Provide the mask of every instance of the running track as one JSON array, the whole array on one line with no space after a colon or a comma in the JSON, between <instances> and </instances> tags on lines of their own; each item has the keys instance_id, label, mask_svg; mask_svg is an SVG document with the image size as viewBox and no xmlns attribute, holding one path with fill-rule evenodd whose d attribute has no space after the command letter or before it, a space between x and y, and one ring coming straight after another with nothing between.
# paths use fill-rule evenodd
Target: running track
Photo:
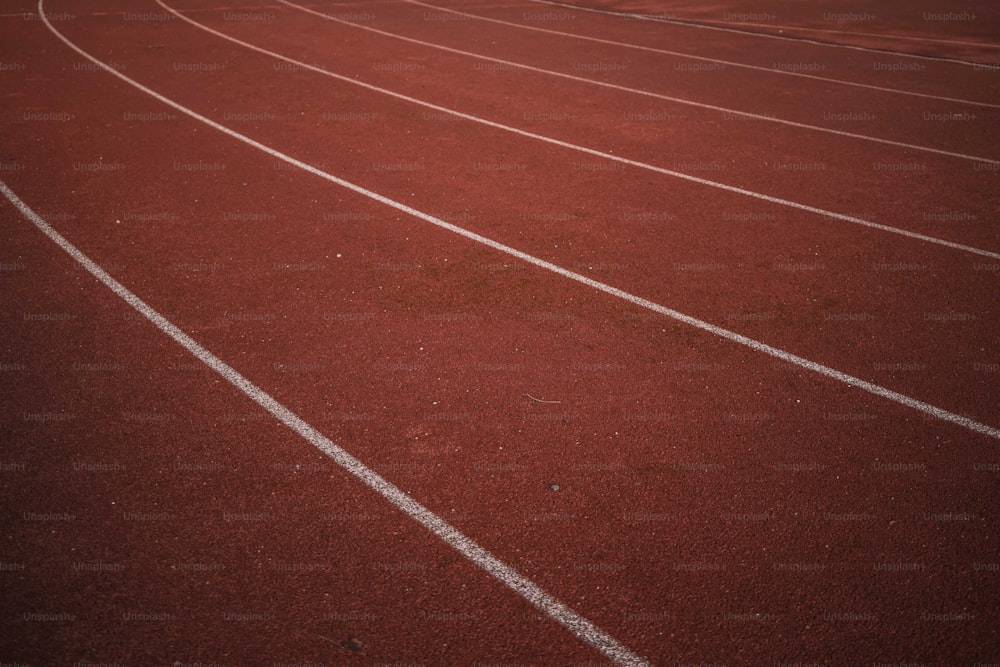
<instances>
[{"instance_id":1,"label":"running track","mask_svg":"<svg viewBox=\"0 0 1000 667\"><path fill-rule=\"evenodd\" d=\"M938 16L938 5L806 11L790 4L688 6L642 0L565 5L531 0L219 3L196 0L11 0L0 18L0 131L3 431L2 664L236 665L983 664L1000 661L998 328L1000 119L1000 17L986 2L961 16Z\"/></svg>"}]
</instances>

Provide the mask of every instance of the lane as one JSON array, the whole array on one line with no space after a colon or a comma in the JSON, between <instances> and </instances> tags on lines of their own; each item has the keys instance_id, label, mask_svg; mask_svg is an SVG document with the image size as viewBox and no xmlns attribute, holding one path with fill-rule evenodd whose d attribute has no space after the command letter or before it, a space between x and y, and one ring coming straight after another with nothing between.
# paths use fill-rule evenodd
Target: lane
<instances>
[{"instance_id":1,"label":"lane","mask_svg":"<svg viewBox=\"0 0 1000 667\"><path fill-rule=\"evenodd\" d=\"M171 339L265 410L268 414L296 433L408 517L421 525L463 557L524 598L546 616L557 622L618 664L645 665L645 661L512 568L499 560L452 526L347 452L220 359L156 311L116 280L57 232L0 181L0 191L18 211L93 276ZM1000 439L1000 428L993 436Z\"/></svg>"},{"instance_id":2,"label":"lane","mask_svg":"<svg viewBox=\"0 0 1000 667\"><path fill-rule=\"evenodd\" d=\"M772 115L709 104L673 95L653 92L643 89L544 68L503 58L495 58L473 51L452 48L442 44L413 38L400 33L381 30L338 18L330 14L314 10L302 5L283 0L283 4L306 12L323 19L420 46L465 56L487 64L478 63L479 69L493 69L504 68L534 72L578 83L595 86L657 101L664 101L695 108L700 111L716 112L746 120L774 123L787 127L845 137L851 140L869 142L879 145L888 145L916 152L956 158L976 163L982 168L987 168L991 165L1000 165L999 161L987 157L948 150L902 141L896 141L866 134L794 121ZM574 63L574 69L601 69L601 65ZM951 119L953 114L946 114Z\"/></svg>"},{"instance_id":3,"label":"lane","mask_svg":"<svg viewBox=\"0 0 1000 667\"><path fill-rule=\"evenodd\" d=\"M835 10L828 8L807 8L782 2L771 3L765 11L754 11L735 5L724 3L689 8L681 15L659 11L647 3L603 3L604 7L561 2L557 0L531 0L536 3L595 12L620 17L624 14L633 14L636 20L670 23L691 28L726 30L732 34L746 34L761 39L808 42L846 50L872 50L886 52L899 52L928 59L990 59L997 47L993 28L1000 20L1000 15L992 4L980 1L967 3L961 11L945 11L931 0L899 7L885 7L876 12L858 2L844 3ZM831 34L817 37L816 32L826 32ZM926 42L922 45L911 44L918 40ZM648 10L637 9L644 4Z\"/></svg>"},{"instance_id":4,"label":"lane","mask_svg":"<svg viewBox=\"0 0 1000 667\"><path fill-rule=\"evenodd\" d=\"M612 40L591 35L563 31L522 22L508 21L415 0L405 0L410 4L434 10L436 13L424 12L421 20L438 22L459 21L468 19L561 37L570 37L588 42L616 46L626 49L677 57L693 62L709 63L705 65L676 66L678 69L707 70L730 67L742 70L763 71L778 77L792 77L869 90L916 98L938 99L976 106L996 107L995 103L930 94L904 88L876 85L852 80L848 78L833 78L814 73L826 71L828 62L773 63L768 67L681 52L637 43ZM927 67L921 63L911 63L909 67L881 68L893 71L923 71ZM365 14L354 14L353 22L373 20L374 15ZM343 14L343 19L351 18L349 14ZM879 67L873 66L874 71L880 71Z\"/></svg>"},{"instance_id":5,"label":"lane","mask_svg":"<svg viewBox=\"0 0 1000 667\"><path fill-rule=\"evenodd\" d=\"M376 25L390 24L385 31L359 21L346 21L333 17L327 20L371 33L408 36L399 26L424 24L430 27L428 39L417 39L425 46L451 41L457 33L466 47L458 50L495 58L490 63L477 65L478 69L495 70L526 64L550 72L550 76L597 81L599 86L615 86L619 92L644 91L647 103L670 102L689 107L689 113L715 111L722 115L757 114L755 120L819 132L837 133L860 141L893 142L915 150L936 151L988 158L976 153L997 142L988 140L992 118L997 118L996 109L980 109L942 100L921 99L918 105L901 105L899 96L832 86L829 82L795 81L792 87L780 71L742 71L717 63L686 63L646 52L638 59L635 52L615 45L585 43L575 39L555 38L570 47L554 51L545 49L551 36L525 33L536 44L527 48L539 56L527 62L512 52L507 37L517 30L508 23L498 24L474 20L471 14L428 13L427 8L413 5L408 12L395 12L395 25L383 17ZM936 118L960 119L967 125L960 145L946 143L955 136L944 137L929 129ZM453 30L455 21L427 20L434 15L461 19L462 31ZM323 12L283 0L287 4L322 17ZM750 91L755 92L755 106L747 109L746 100ZM485 54L480 44L494 44Z\"/></svg>"},{"instance_id":6,"label":"lane","mask_svg":"<svg viewBox=\"0 0 1000 667\"><path fill-rule=\"evenodd\" d=\"M801 41L763 38L759 35L700 29L655 20L664 14L662 7L645 12L652 20L636 20L567 8L548 7L532 2L493 4L488 8L474 3L449 3L442 6L515 23L637 44L768 68L783 64L818 65L823 75L860 82L945 96L990 101L991 97L981 95L986 90L995 91L997 86L996 68L911 57L904 53L863 51L840 48L834 44L813 44ZM986 64L996 61L984 58Z\"/></svg>"},{"instance_id":7,"label":"lane","mask_svg":"<svg viewBox=\"0 0 1000 667\"><path fill-rule=\"evenodd\" d=\"M436 210L442 214L468 210L478 217L471 228L523 247L524 240L537 239L542 257L568 267L598 267L597 277L615 276L614 283L642 296L668 295L657 299L679 309L940 406L962 406L957 411L975 416L992 414L989 385L995 379L979 370L994 348L989 327L981 325L992 317L991 274L975 263L948 258L948 265L936 253L888 249L872 239L870 256L859 255L857 238L847 247L843 239L824 242L819 234L836 234L826 220L791 237L784 217L769 209L748 212L727 202L708 203L696 192L688 196L703 217L691 218L684 229L649 225L649 212L665 220L671 209L684 211L678 192L660 193L653 184L630 183L626 173L616 175L615 200L666 203L637 213L630 227L654 240L637 242L634 236L609 237L597 220L628 218L605 197L593 196L588 211L578 190L581 169L563 167L574 179L549 182L548 209L538 210L533 202L523 204L517 217L494 207L476 209L475 200L495 200L494 195L448 193ZM386 142L400 148L396 157L357 158L369 150L362 137L341 155L334 171L368 179L372 172L388 174L401 201L420 201L436 190L430 179L458 182L469 173L469 157L450 157L439 144L437 161L428 168L428 139L422 139L395 115L396 140ZM536 174L531 170L478 169L504 200L510 191L529 190ZM784 246L768 262L760 257L760 224L773 235L780 229ZM880 277L880 290L868 291L844 283L861 270ZM906 359L899 353L900 326L923 322L919 338L910 334ZM313 152L315 164L327 159L328 153L299 138L288 150L299 154ZM571 225L577 235L569 245L547 239L554 226L565 229ZM512 222L525 214L553 224L512 227ZM261 117L277 118L288 109L279 100L273 108L256 110ZM789 275L797 277L796 312L788 307ZM557 194L560 187L574 207L553 207ZM725 234L704 235L706 222L726 229ZM943 346L938 336L967 341L962 346ZM190 86L189 76L175 74L178 88ZM753 283L743 284L738 275L752 269ZM719 277L728 278L727 293L719 295ZM234 98L231 114L238 118L242 103ZM739 222L752 223L733 232L734 214ZM604 173L597 173L588 183L608 180ZM967 299L959 311L955 293ZM371 169L371 165L396 165L389 169ZM817 322L806 334L802 323ZM665 267L654 274L642 267ZM310 73L294 71L281 79ZM514 154L527 155L533 149L527 147ZM845 332L854 345L844 346ZM495 155L511 149L506 146L497 148ZM627 255L629 263L613 260ZM915 275L925 278L915 286Z\"/></svg>"},{"instance_id":8,"label":"lane","mask_svg":"<svg viewBox=\"0 0 1000 667\"><path fill-rule=\"evenodd\" d=\"M758 359L630 310L609 321L607 303L465 246L412 221L380 218L352 201L332 202L327 188L260 163L252 153L200 133L185 162L227 167L197 172L172 168L173 156L152 152L178 130L168 122L126 122L107 98L112 111L93 118L111 134L147 139L101 147L107 160L137 169L73 174L97 215L89 221L65 221L106 264L110 260L180 320L192 322L310 417L348 408L385 419L331 422L331 430L357 429L352 440L433 506L461 514L482 540L596 612L594 617L634 638L657 663L728 656L749 645L745 660L822 656L832 663L896 657L986 659L995 615L993 583L972 566L994 558L984 530L968 531L960 512L991 520L994 477L974 465L992 462L993 444L871 403ZM25 167L18 184L59 210L74 188L54 190L27 177L44 161L65 164L66 137L31 125L33 138L51 133L48 153L16 152ZM169 201L146 199L120 187L124 173L141 183L166 173L176 188ZM161 253L164 269L187 262L215 268L143 276L152 248ZM119 211L155 214L160 205L175 219L138 219L116 233L108 214ZM938 620L962 605L976 610L976 620ZM352 260L354 269L333 268L333 250ZM266 181L272 184L247 201L245 186ZM241 288L217 293L233 273L239 275ZM98 147L70 134L80 155ZM534 405L523 393L564 403ZM80 95L92 93L93 81L79 82ZM400 174L383 170L379 178L390 182ZM351 377L349 397L337 387ZM746 600L767 600L748 610Z\"/></svg>"},{"instance_id":9,"label":"lane","mask_svg":"<svg viewBox=\"0 0 1000 667\"><path fill-rule=\"evenodd\" d=\"M997 57L994 27L1000 22L1000 16L992 4L984 2L969 3L960 11L946 11L930 2L876 12L869 7L843 6L834 11L822 9L822 25L877 22L880 32L842 31L832 37L816 37L815 31L797 24L816 25L818 14L817 10L777 3L765 11L756 11L723 3L700 8L693 19L655 11L634 11L611 7L600 8L555 0L529 0L536 4L611 16L622 19L674 25L703 32L712 31L760 40L802 43L845 51L866 51L906 56L912 58L964 63L995 62ZM896 40L919 35L923 37L967 34L969 39L929 39L922 45L901 44ZM792 26L776 25L777 15L774 9L797 23ZM969 35L970 25L975 33Z\"/></svg>"},{"instance_id":10,"label":"lane","mask_svg":"<svg viewBox=\"0 0 1000 667\"><path fill-rule=\"evenodd\" d=\"M1000 430L872 384L678 312L556 265L424 213L409 206L322 171L219 124L119 74L122 79L142 92L198 121L307 173L321 177L335 184L515 258L646 309L784 361L824 375L919 411L932 418L940 418L995 438L1000 438ZM249 388L247 393L270 412L374 488L385 489L387 496L404 511L414 502L336 447L228 366L207 352L105 274L49 228L47 224L9 191L5 190L8 197L25 215L107 284L114 291L134 305L163 330L238 387ZM423 523L437 535L505 582L514 574L496 566L492 557L480 556L478 545L464 547L465 539L446 524L433 520L424 521L425 509L416 505L412 516ZM53 30L57 36L73 49L110 73L116 72ZM541 607L559 612L563 606L555 601L546 601ZM581 623L577 620L565 620L557 616L568 628ZM587 640L602 648L607 643L607 639ZM513 587L520 589L525 583Z\"/></svg>"},{"instance_id":11,"label":"lane","mask_svg":"<svg viewBox=\"0 0 1000 667\"><path fill-rule=\"evenodd\" d=\"M840 136L818 141L807 133L783 132L751 117L723 114L721 120L643 106L621 112L621 95L605 95L602 107L588 103L585 115L568 101L557 107L545 101L543 81L522 103L510 101L519 93L525 96L525 73L513 72L501 78L481 72L463 76L470 63L457 60L448 78L442 78L442 68L430 72L424 62L392 61L372 64L372 69L399 70L388 76L382 92L400 89L412 93L405 98L432 111L431 120L448 110L427 100L426 90L432 86L440 99L463 99L469 104L481 103L482 89L499 89L489 106L490 118L502 113L507 127L531 127L535 135L563 137L576 146L596 144L607 149L597 156L622 161L619 155L636 156L654 172L678 176L727 187L738 186L751 190L745 194L761 199L767 191L787 198L795 208L803 190L826 199L822 213L835 216L834 210L856 206L854 191L828 187L836 168L868 188L864 198L880 211L891 207L894 225L954 232L953 220L961 219L969 227L992 238L996 226L989 224L996 202L989 201L992 188L982 187L996 176L991 164L936 163L915 158L907 152L880 151L873 157L864 145L844 147ZM963 203L972 203L975 210L960 213L941 210L940 190L945 188L963 191ZM322 73L336 72L343 63L339 60L324 72L310 63L316 59L303 55L299 59L289 58L281 66ZM916 191L918 206L911 209L896 196L899 177L905 177ZM727 145L722 159L706 160L706 143ZM279 59L285 51L261 49L252 41L238 40L240 45ZM661 142L664 126L671 141L671 162L664 161ZM751 154L741 147L759 129L764 137ZM863 224L874 216L871 210L843 219ZM619 126L630 129L631 137L623 141ZM831 164L827 159L831 153L839 156L838 164ZM327 74L342 81L354 79L338 74ZM380 51L394 48L390 39ZM700 128L701 135L689 132L692 127ZM789 143L799 154L786 150ZM355 77L365 75L363 66ZM575 136L565 132L577 128ZM301 25L294 30L309 29Z\"/></svg>"},{"instance_id":12,"label":"lane","mask_svg":"<svg viewBox=\"0 0 1000 667\"><path fill-rule=\"evenodd\" d=\"M596 656L468 563L259 410L239 392L218 383L193 359L123 307L119 300L56 254L60 252L5 205L5 253L25 265L8 280L3 304L18 320L22 314L50 316L4 329L5 364L18 366L16 383L7 386L3 419L6 433L4 488L5 633L0 647L5 661L47 664L84 662L177 664L235 662L240 664L409 660L435 664L522 659L545 662L569 656L584 662Z\"/></svg>"}]
</instances>

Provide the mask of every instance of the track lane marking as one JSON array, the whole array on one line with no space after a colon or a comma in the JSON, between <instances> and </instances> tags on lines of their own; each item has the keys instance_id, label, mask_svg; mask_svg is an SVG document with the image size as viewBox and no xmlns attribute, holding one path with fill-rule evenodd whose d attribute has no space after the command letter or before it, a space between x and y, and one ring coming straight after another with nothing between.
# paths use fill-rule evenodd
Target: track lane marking
<instances>
[{"instance_id":1,"label":"track lane marking","mask_svg":"<svg viewBox=\"0 0 1000 667\"><path fill-rule=\"evenodd\" d=\"M620 665L648 665L645 661L531 581L503 562L336 444L192 338L112 277L86 255L48 224L13 192L6 183L0 180L0 193L33 224L92 275L164 333L286 426L329 457L333 461L469 560L521 596L552 619Z\"/></svg>"},{"instance_id":2,"label":"track lane marking","mask_svg":"<svg viewBox=\"0 0 1000 667\"><path fill-rule=\"evenodd\" d=\"M813 40L802 37L795 37L765 33L700 23L693 19L689 20L674 19L658 16L589 8L567 3L558 2L554 0L527 0L525 1L551 5L584 12L590 12L637 20L641 20L664 23L686 27L735 33L748 36L781 40L812 44L824 47L857 50L908 58L947 62L972 66L987 64L978 62L953 58L932 56L895 51L888 49L881 49Z\"/></svg>"},{"instance_id":3,"label":"track lane marking","mask_svg":"<svg viewBox=\"0 0 1000 667\"><path fill-rule=\"evenodd\" d=\"M184 15L161 0L156 0L157 4L199 29L249 49L289 63L310 71L420 106L501 130L561 147L639 168L780 205L863 226L995 259L1000 259L1000 253L990 251L851 216L702 178L607 153L531 132L431 103L345 76L257 46L215 30Z\"/></svg>"},{"instance_id":4,"label":"track lane marking","mask_svg":"<svg viewBox=\"0 0 1000 667\"><path fill-rule=\"evenodd\" d=\"M845 137L978 162L1000 165L1000 160L966 154L823 127L751 112L746 112L719 106L587 78L497 58L429 42L374 28L338 18L286 0L278 0L283 4L309 14L315 15L327 20L392 38L476 59L503 64L516 68L592 85L694 107L738 115L742 117L781 124L802 129L832 134Z\"/></svg>"},{"instance_id":5,"label":"track lane marking","mask_svg":"<svg viewBox=\"0 0 1000 667\"><path fill-rule=\"evenodd\" d=\"M0 180L0 192L26 218L93 276L165 334L278 420L328 457L334 462L470 561L519 595L551 619L619 665L644 666L649 664L609 635L472 540L336 444L172 323L119 282L48 224L12 191L6 183Z\"/></svg>"},{"instance_id":6,"label":"track lane marking","mask_svg":"<svg viewBox=\"0 0 1000 667\"><path fill-rule=\"evenodd\" d=\"M397 210L478 243L637 306L754 350L912 409L926 415L996 439L1000 439L1000 428L988 425L875 384L677 311L544 260L492 239L440 219L373 191L338 177L290 156L216 122L141 84L88 53L64 36L49 23L42 11L43 0L39 0L39 10L48 29L63 43L107 72L157 100L225 134L265 153L323 179Z\"/></svg>"},{"instance_id":7,"label":"track lane marking","mask_svg":"<svg viewBox=\"0 0 1000 667\"><path fill-rule=\"evenodd\" d=\"M849 36L874 37L884 39L940 43L945 44L954 44L992 49L1000 48L1000 45L986 42L974 42L959 40L932 38L924 36L880 33L859 32L831 29L813 28L805 26L755 23L739 21L739 22L720 20L698 19L699 21L710 24L743 25L766 28L786 29L790 31L818 32ZM909 55L904 53L900 55Z\"/></svg>"},{"instance_id":8,"label":"track lane marking","mask_svg":"<svg viewBox=\"0 0 1000 667\"><path fill-rule=\"evenodd\" d=\"M890 93L991 108L1000 108L999 104L936 95L824 77L807 73L773 69L766 67L667 50L572 33L512 22L434 5L418 0L398 0L403 2L469 17L479 20L534 31L599 43L666 55L676 56L696 60L721 64L737 68L742 68L774 74L799 77L829 83L857 87Z\"/></svg>"}]
</instances>

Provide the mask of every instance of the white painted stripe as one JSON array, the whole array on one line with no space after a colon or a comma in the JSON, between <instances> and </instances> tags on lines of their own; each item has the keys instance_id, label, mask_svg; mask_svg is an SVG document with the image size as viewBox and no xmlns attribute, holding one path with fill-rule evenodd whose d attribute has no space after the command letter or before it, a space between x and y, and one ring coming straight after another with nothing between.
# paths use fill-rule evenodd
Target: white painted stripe
<instances>
[{"instance_id":1,"label":"white painted stripe","mask_svg":"<svg viewBox=\"0 0 1000 667\"><path fill-rule=\"evenodd\" d=\"M993 49L1000 48L998 44L960 40L932 38L925 36L847 31L843 30L814 28L794 25L769 24L746 22L737 22L721 20L697 19L699 22L711 24L743 25L773 29L786 29L790 31L817 32L848 36L875 37L883 39L939 43L946 44L955 44Z\"/></svg>"},{"instance_id":2,"label":"white painted stripe","mask_svg":"<svg viewBox=\"0 0 1000 667\"><path fill-rule=\"evenodd\" d=\"M1000 253L985 250L850 216L721 183L629 159L502 124L428 102L341 75L319 67L290 58L227 35L195 21L171 8L161 0L155 0L158 4L193 26L249 49L335 79L411 103L515 134L572 150L628 165L776 204L867 227L995 259L1000 259Z\"/></svg>"},{"instance_id":3,"label":"white painted stripe","mask_svg":"<svg viewBox=\"0 0 1000 667\"><path fill-rule=\"evenodd\" d=\"M597 9L584 7L572 4L557 2L553 0L528 0L526 1L551 5L576 10L603 14L636 20L642 20L677 25L685 27L734 33L755 37L798 42L824 47L863 51L899 57L955 63L965 65L980 65L984 63L951 58L900 52L887 49L881 49L813 40L801 37L788 36L710 25L691 20L672 19L665 17Z\"/></svg>"},{"instance_id":4,"label":"white painted stripe","mask_svg":"<svg viewBox=\"0 0 1000 667\"><path fill-rule=\"evenodd\" d=\"M273 416L366 485L472 562L500 581L578 637L620 665L647 665L645 661L531 581L503 562L340 447L185 333L120 283L49 225L14 193L5 182L0 181L0 192L33 224L96 278L164 333Z\"/></svg>"},{"instance_id":5,"label":"white painted stripe","mask_svg":"<svg viewBox=\"0 0 1000 667\"><path fill-rule=\"evenodd\" d=\"M46 25L58 38L75 51L108 72L163 103L225 134L321 178L412 216L533 265L646 309L765 354L913 409L931 417L959 425L969 430L1000 439L1000 429L974 420L855 377L766 344L687 315L559 266L433 216L328 173L274 149L207 118L133 80L83 50L60 33L45 19ZM41 13L43 0L39 0L39 9Z\"/></svg>"},{"instance_id":6,"label":"white painted stripe","mask_svg":"<svg viewBox=\"0 0 1000 667\"><path fill-rule=\"evenodd\" d=\"M717 111L798 128L841 136L978 162L1000 165L1000 160L943 150L822 127L718 106L675 97L564 73L457 49L434 43L424 41L344 20L286 0L278 0L286 5L330 21L407 42L481 60L503 64L512 67L596 86L709 110Z\"/></svg>"},{"instance_id":7,"label":"white painted stripe","mask_svg":"<svg viewBox=\"0 0 1000 667\"><path fill-rule=\"evenodd\" d=\"M487 22L576 39L648 52L720 64L731 67L760 71L783 76L791 76L889 93L992 108L1000 108L1000 104L990 103L917 92L831 78L800 72L794 72L679 52L573 33L569 33L541 27L511 22L430 4L417 0L399 0L409 4L413 4L468 17Z\"/></svg>"}]
</instances>

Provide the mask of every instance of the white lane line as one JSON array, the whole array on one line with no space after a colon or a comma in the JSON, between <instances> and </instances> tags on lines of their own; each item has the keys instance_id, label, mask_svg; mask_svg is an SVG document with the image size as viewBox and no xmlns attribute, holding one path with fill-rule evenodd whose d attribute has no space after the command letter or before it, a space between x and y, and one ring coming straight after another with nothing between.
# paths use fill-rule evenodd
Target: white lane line
<instances>
[{"instance_id":1,"label":"white lane line","mask_svg":"<svg viewBox=\"0 0 1000 667\"><path fill-rule=\"evenodd\" d=\"M197 22L165 4L162 0L155 0L159 5L195 27L249 49L329 77L411 103L494 128L568 149L707 186L835 219L840 220L963 251L995 259L1000 259L1000 253L985 250L850 216L756 192L629 159L502 124L428 102L341 75L254 45L230 36Z\"/></svg>"},{"instance_id":2,"label":"white lane line","mask_svg":"<svg viewBox=\"0 0 1000 667\"><path fill-rule=\"evenodd\" d=\"M620 665L648 665L644 660L515 570L503 562L340 447L185 333L107 273L86 255L49 225L14 193L4 182L0 180L0 192L33 224L96 278L164 333L277 419L366 485L472 562L514 591L558 623Z\"/></svg>"},{"instance_id":3,"label":"white lane line","mask_svg":"<svg viewBox=\"0 0 1000 667\"><path fill-rule=\"evenodd\" d=\"M681 104L799 128L920 151L984 163L1000 165L1000 161L982 157L885 139L812 125L778 118L771 116L737 110L601 81L483 55L413 38L363 25L332 16L286 0L279 0L283 4L330 21L399 40L464 56L505 65L515 68L539 73L596 86Z\"/></svg>"},{"instance_id":4,"label":"white lane line","mask_svg":"<svg viewBox=\"0 0 1000 667\"><path fill-rule=\"evenodd\" d=\"M709 24L742 25L772 29L786 29L790 31L795 31L829 33L848 36L875 37L883 39L954 44L992 49L1000 48L1000 45L983 42L973 42L962 40L932 38L924 36L910 35L903 35L880 33L858 32L830 29L814 28L803 26L744 22L735 22L722 20L698 19L698 21Z\"/></svg>"},{"instance_id":5,"label":"white lane line","mask_svg":"<svg viewBox=\"0 0 1000 667\"><path fill-rule=\"evenodd\" d=\"M553 0L525 0L584 12L590 12L637 20L642 20L676 25L685 27L734 33L748 36L805 43L823 47L856 50L900 57L936 61L949 62L972 66L985 64L978 62L952 58L900 52L887 49L881 49L813 40L802 37L787 36L712 25L701 23L694 19L684 20L654 15L612 11L584 7L572 4L557 2Z\"/></svg>"},{"instance_id":6,"label":"white lane line","mask_svg":"<svg viewBox=\"0 0 1000 667\"><path fill-rule=\"evenodd\" d=\"M66 45L104 70L163 103L229 136L316 176L409 215L563 277L722 338L907 407L931 417L955 424L972 431L1000 440L1000 429L974 420L880 386L679 312L612 286L592 279L433 216L321 170L226 127L144 86L83 50L55 29L42 14L46 26ZM43 0L39 0L39 9L41 13Z\"/></svg>"},{"instance_id":7,"label":"white lane line","mask_svg":"<svg viewBox=\"0 0 1000 667\"><path fill-rule=\"evenodd\" d=\"M778 75L791 76L889 93L992 108L1000 108L1000 104L990 103L917 92L831 78L800 72L788 71L684 53L590 36L564 32L546 28L511 22L430 4L417 0L399 0L410 4L414 4L479 20L517 28L598 43L654 53L725 65L731 67L765 72Z\"/></svg>"}]
</instances>

